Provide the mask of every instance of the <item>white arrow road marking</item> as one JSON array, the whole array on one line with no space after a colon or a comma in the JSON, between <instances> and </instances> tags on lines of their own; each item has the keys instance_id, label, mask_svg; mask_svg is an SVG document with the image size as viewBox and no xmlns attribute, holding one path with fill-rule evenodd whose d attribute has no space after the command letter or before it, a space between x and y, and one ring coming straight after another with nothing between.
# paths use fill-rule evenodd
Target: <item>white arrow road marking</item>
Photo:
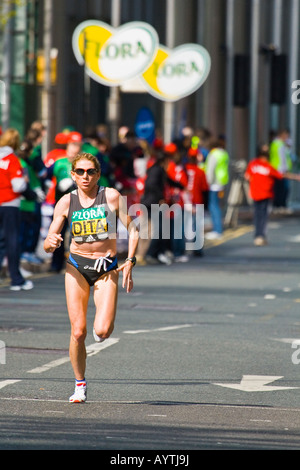
<instances>
[{"instance_id":1,"label":"white arrow road marking","mask_svg":"<svg viewBox=\"0 0 300 470\"><path fill-rule=\"evenodd\" d=\"M240 383L234 384L226 383L228 384L214 383L215 385L247 392L269 391L286 390L298 388L299 387L293 387L271 386L266 385L278 379L284 378L281 376L266 376L248 375L244 375Z\"/></svg>"},{"instance_id":2,"label":"white arrow road marking","mask_svg":"<svg viewBox=\"0 0 300 470\"><path fill-rule=\"evenodd\" d=\"M1 381L0 384L0 389L4 388L5 386L13 384L22 381L20 380L4 380L6 381Z\"/></svg>"},{"instance_id":3,"label":"white arrow road marking","mask_svg":"<svg viewBox=\"0 0 300 470\"><path fill-rule=\"evenodd\" d=\"M108 339L101 343L94 343L86 347L87 355L89 357L94 355L98 353L102 350L117 343L120 340L117 338L108 338ZM42 373L68 362L69 362L70 359L68 355L64 357L50 362L42 366L35 368L26 372L36 374Z\"/></svg>"},{"instance_id":4,"label":"white arrow road marking","mask_svg":"<svg viewBox=\"0 0 300 470\"><path fill-rule=\"evenodd\" d=\"M300 345L300 339L298 338L273 338L273 340L280 342L287 343L291 343L291 344L295 342L296 343L297 341Z\"/></svg>"},{"instance_id":5,"label":"white arrow road marking","mask_svg":"<svg viewBox=\"0 0 300 470\"><path fill-rule=\"evenodd\" d=\"M164 327L153 329L132 330L123 331L123 333L130 334L149 333L157 331L167 331L179 329L184 328L188 328L193 326L195 325L189 324L185 324L181 325L178 325L166 327Z\"/></svg>"}]
</instances>

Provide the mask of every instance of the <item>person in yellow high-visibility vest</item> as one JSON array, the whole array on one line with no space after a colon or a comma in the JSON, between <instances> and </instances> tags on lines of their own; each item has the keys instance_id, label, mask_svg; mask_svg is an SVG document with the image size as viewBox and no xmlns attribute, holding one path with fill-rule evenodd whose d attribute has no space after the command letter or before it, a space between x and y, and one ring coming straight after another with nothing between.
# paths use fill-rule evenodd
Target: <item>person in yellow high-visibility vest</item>
<instances>
[{"instance_id":1,"label":"person in yellow high-visibility vest","mask_svg":"<svg viewBox=\"0 0 300 470\"><path fill-rule=\"evenodd\" d=\"M287 143L289 138L289 134L288 130L280 130L270 145L270 165L282 174L292 170L292 161L289 149ZM285 212L288 210L287 205L288 196L289 192L289 184L288 179L284 178L280 180L276 180L275 184L274 191L273 207L275 211L281 212Z\"/></svg>"},{"instance_id":2,"label":"person in yellow high-visibility vest","mask_svg":"<svg viewBox=\"0 0 300 470\"><path fill-rule=\"evenodd\" d=\"M211 239L217 239L222 237L223 232L223 228L221 206L221 200L224 196L224 190L229 181L229 156L227 152L224 148L224 144L223 139L218 139L216 142L212 142L210 151L205 162L205 168L206 178L209 185L209 196L208 207L212 221L212 231L206 234L206 238Z\"/></svg>"}]
</instances>

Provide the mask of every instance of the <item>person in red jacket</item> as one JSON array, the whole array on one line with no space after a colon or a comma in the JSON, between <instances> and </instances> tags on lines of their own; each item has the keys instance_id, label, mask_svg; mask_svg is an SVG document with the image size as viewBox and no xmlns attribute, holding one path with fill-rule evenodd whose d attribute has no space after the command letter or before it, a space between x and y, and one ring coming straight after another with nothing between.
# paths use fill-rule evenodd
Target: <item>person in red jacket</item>
<instances>
[{"instance_id":1,"label":"person in red jacket","mask_svg":"<svg viewBox=\"0 0 300 470\"><path fill-rule=\"evenodd\" d=\"M189 191L190 195L190 199L192 204L206 204L207 194L209 187L207 182L205 172L198 165L198 156L199 154L198 149L189 148L188 153L188 161L185 167L187 172L188 180L187 190Z\"/></svg>"},{"instance_id":2,"label":"person in red jacket","mask_svg":"<svg viewBox=\"0 0 300 470\"><path fill-rule=\"evenodd\" d=\"M250 196L253 200L254 204L254 217L255 233L254 244L258 246L267 245L266 232L270 204L274 196L274 186L275 180L284 178L297 180L300 181L300 175L289 173L282 174L272 167L269 162L269 146L265 144L260 146L257 153L257 157L248 164L245 174L245 179L249 181Z\"/></svg>"},{"instance_id":3,"label":"person in red jacket","mask_svg":"<svg viewBox=\"0 0 300 470\"><path fill-rule=\"evenodd\" d=\"M7 256L9 273L11 280L11 284L10 289L14 291L29 290L33 288L33 284L31 280L25 280L22 275L19 268L20 256L20 212L19 208L21 195L24 195L34 200L36 196L32 191L28 189L28 183L23 175L21 164L14 152L20 147L20 137L18 131L12 128L7 130L0 136L0 233L1 239L4 243L4 253L1 254Z\"/></svg>"},{"instance_id":4,"label":"person in red jacket","mask_svg":"<svg viewBox=\"0 0 300 470\"><path fill-rule=\"evenodd\" d=\"M186 188L188 180L181 153L178 147L175 143L172 142L164 146L164 152L168 155L170 159L167 171L167 176L173 181L180 183L181 188L170 186L167 189L167 202L173 208L170 212L170 223L171 231L170 248L175 262L188 262L189 258L185 253L184 215L184 208L186 192Z\"/></svg>"},{"instance_id":5,"label":"person in red jacket","mask_svg":"<svg viewBox=\"0 0 300 470\"><path fill-rule=\"evenodd\" d=\"M198 149L190 148L187 153L187 162L185 166L188 179L187 190L189 197L189 203L192 204L192 227L193 233L196 233L195 241L201 237L201 232L204 232L204 220L197 220L197 214L196 209L197 205L203 205L203 209L207 204L209 186L207 182L205 172L198 165L199 161L202 161L202 156L199 152ZM197 247L192 253L196 256L202 256L203 252L202 248Z\"/></svg>"}]
</instances>

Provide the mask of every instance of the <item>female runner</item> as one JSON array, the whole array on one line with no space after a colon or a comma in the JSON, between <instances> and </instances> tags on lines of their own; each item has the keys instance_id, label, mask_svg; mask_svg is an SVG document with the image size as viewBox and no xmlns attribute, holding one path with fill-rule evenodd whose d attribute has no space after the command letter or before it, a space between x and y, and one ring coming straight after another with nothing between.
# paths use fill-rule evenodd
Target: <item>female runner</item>
<instances>
[{"instance_id":1,"label":"female runner","mask_svg":"<svg viewBox=\"0 0 300 470\"><path fill-rule=\"evenodd\" d=\"M91 287L94 286L94 301L96 309L93 332L95 340L100 343L110 336L113 330L116 313L118 290L118 281L119 271L123 272L123 287L129 292L133 289L132 269L135 264L135 254L138 243L138 231L132 219L127 213L126 201L115 188L99 187L97 183L100 177L101 168L98 159L89 153L83 153L76 156L72 163L71 176L77 186L76 190L63 196L56 205L53 220L49 228L48 234L44 242L44 248L46 252L50 253L60 246L63 239L60 233L66 219L69 221L71 239L70 248L70 255L66 265L65 284L67 305L71 327L69 354L75 377L75 391L68 401L75 403L85 402L87 398L87 389L85 377L86 361L85 339L87 332L87 310ZM121 266L117 267L117 242L116 237L117 217L127 229L129 234L128 249L128 256Z\"/></svg>"}]
</instances>

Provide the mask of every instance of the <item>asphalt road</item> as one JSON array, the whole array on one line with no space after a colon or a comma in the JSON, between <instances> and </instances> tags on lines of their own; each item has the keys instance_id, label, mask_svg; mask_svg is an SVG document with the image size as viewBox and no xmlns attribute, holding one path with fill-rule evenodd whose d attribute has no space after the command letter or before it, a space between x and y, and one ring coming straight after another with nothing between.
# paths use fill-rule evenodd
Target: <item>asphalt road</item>
<instances>
[{"instance_id":1,"label":"asphalt road","mask_svg":"<svg viewBox=\"0 0 300 470\"><path fill-rule=\"evenodd\" d=\"M4 283L0 288L0 375L0 450L106 450L107 460L130 450L131 455L144 455L146 450L155 452L147 459L130 463L140 466L153 466L155 458L168 457L170 466L187 466L191 463L178 456L192 457L192 451L209 450L300 449L300 277L300 226L298 216L273 219L269 225L269 246L254 248L252 229L248 224L227 232L223 241L206 243L203 258L192 258L189 263L136 267L134 273L135 290L129 295L120 289L116 327L111 338L100 345L95 344L92 337L93 303L91 299L88 315L89 324L87 373L88 389L88 403L81 405L70 405L67 400L75 385L68 356L69 324L66 310L63 275L38 274L34 276L35 289L28 292L10 292Z\"/></svg>"}]
</instances>

